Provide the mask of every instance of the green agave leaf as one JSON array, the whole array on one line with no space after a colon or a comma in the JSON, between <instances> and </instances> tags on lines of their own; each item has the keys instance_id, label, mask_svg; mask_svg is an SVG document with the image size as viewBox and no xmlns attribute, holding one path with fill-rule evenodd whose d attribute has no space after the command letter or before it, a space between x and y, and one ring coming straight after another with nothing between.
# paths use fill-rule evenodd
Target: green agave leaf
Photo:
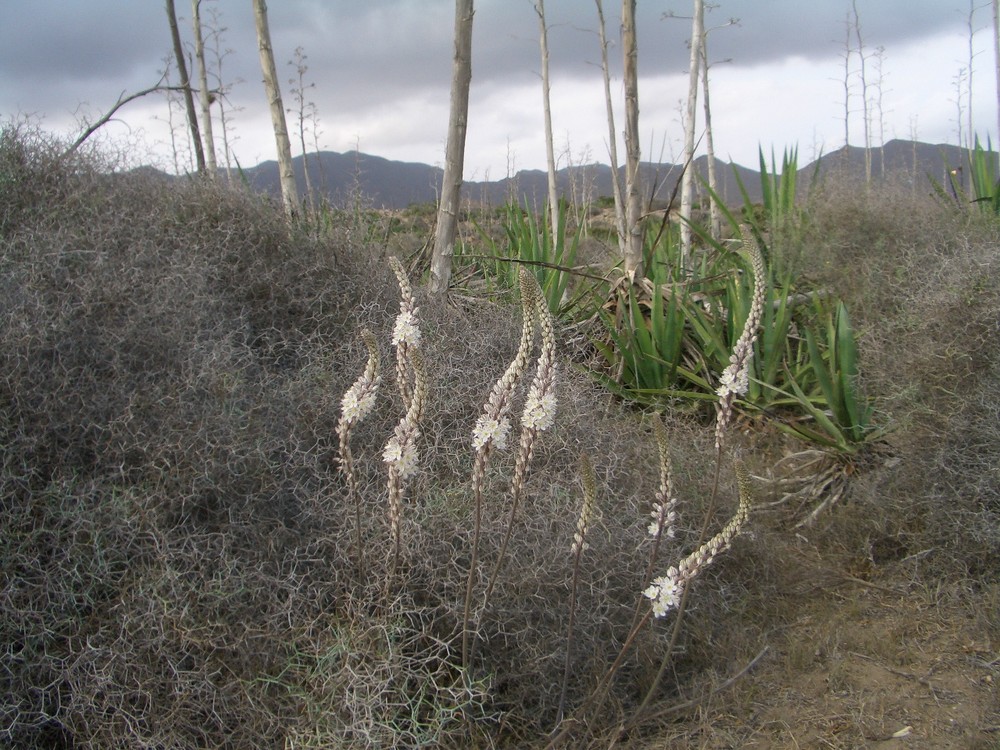
<instances>
[{"instance_id":1,"label":"green agave leaf","mask_svg":"<svg viewBox=\"0 0 1000 750\"><path fill-rule=\"evenodd\" d=\"M813 418L820 427L825 431L827 440L831 441L831 445L846 453L853 453L856 449L847 439L843 432L824 411L816 406L813 402L801 389L792 377L791 373L787 373L787 382L803 410Z\"/></svg>"},{"instance_id":2,"label":"green agave leaf","mask_svg":"<svg viewBox=\"0 0 1000 750\"><path fill-rule=\"evenodd\" d=\"M841 301L837 309L837 360L833 364L840 380L839 388L845 420L844 426L849 429L854 440L860 440L863 435L865 424L863 410L859 410L859 404L855 394L858 373L857 364L858 357L854 334L851 327L846 306Z\"/></svg>"}]
</instances>

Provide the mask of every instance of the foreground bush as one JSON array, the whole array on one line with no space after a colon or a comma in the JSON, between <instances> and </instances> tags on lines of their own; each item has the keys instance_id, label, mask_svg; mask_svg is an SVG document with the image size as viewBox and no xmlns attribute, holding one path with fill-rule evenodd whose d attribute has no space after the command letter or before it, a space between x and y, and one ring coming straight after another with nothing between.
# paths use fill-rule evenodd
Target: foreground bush
<instances>
[{"instance_id":1,"label":"foreground bush","mask_svg":"<svg viewBox=\"0 0 1000 750\"><path fill-rule=\"evenodd\" d=\"M733 548L706 570L696 549L737 514L738 487L725 469L713 508L716 435L712 425L674 417L657 441L655 421L624 412L582 375L559 363L557 419L534 440L511 536L511 476L518 476L515 432L472 482L469 476L493 426L482 421L484 406L523 342L516 312L490 306L448 307L407 290L377 247L356 246L332 233L316 239L287 226L278 208L244 193L186 180L168 183L140 175L115 175L57 158L58 148L28 132L5 133L0 143L0 448L0 506L5 530L0 540L0 740L18 748L542 746L562 717L582 718L586 733L609 741L648 695L654 709L681 703L702 672L739 673L796 609L787 592L797 579L782 524L753 523L758 544L718 537ZM876 534L901 538L910 550L951 550L917 558L921 576L975 575L984 591L995 560L997 481L984 440L995 428L995 364L978 371L953 412L922 421L913 401L890 399L894 414L934 433L927 469L908 453L900 464L870 472L853 486L857 503L836 505L823 551L861 548ZM924 315L896 330L944 347L954 331L931 314L931 300L960 299L960 276L954 293L922 274L920 288L893 287ZM861 357L954 404L921 369L915 347L898 363L877 342L876 316L860 306ZM677 641L671 620L635 629L654 604L666 612L679 574L703 570ZM366 369L372 343L381 363L380 395L346 432L343 397ZM412 344L415 320L422 357L394 365L387 341ZM988 308L970 307L970 329L989 344ZM651 510L663 536L658 565L649 566ZM420 469L411 475L403 458L415 423ZM479 603L504 544L503 567L483 608ZM512 395L522 405L536 370L529 368ZM842 236L824 252L862 252ZM663 491L664 453L672 460L672 491ZM591 457L582 490L578 468L581 451ZM970 247L980 248L976 227L966 227ZM646 726L636 726L624 741L640 741ZM759 474L767 459L748 456ZM869 382L882 395L888 378ZM673 511L673 539L663 532Z\"/></svg>"},{"instance_id":2,"label":"foreground bush","mask_svg":"<svg viewBox=\"0 0 1000 750\"><path fill-rule=\"evenodd\" d=\"M5 176L2 248L2 399L3 607L2 724L6 739L20 747L407 746L471 742L475 734L537 738L556 725L560 704L577 705L616 656L643 588L645 553L632 542L644 539L657 479L654 441L620 417L596 409L602 399L584 379L567 372L561 387L559 427L537 443L511 540L506 541L508 459L499 456L477 485L484 498L478 547L481 560L498 560L501 542L509 547L487 611L476 616L476 668L462 678L460 653L472 542L471 431L485 398L517 347L516 323L505 310L421 307L425 376L433 386L420 427L421 468L396 517L398 529L388 528L382 449L399 418L406 393L382 400L354 431L354 497L338 469L340 399L362 368L366 348L355 336L362 323L389 340L396 281L371 249L300 235L286 225L279 211L259 198L208 184L99 173L85 164L39 159L53 148L31 133L5 134L4 149L15 149L19 167ZM587 536L594 567L579 570L572 659L566 662L566 606L574 565L570 550L580 511L576 463L581 450L600 457L592 512L601 529ZM617 702L634 703L645 692L632 658L614 687ZM370 585L387 560L396 560L396 586ZM653 655L665 633L646 630L638 645ZM358 572L358 531L373 575ZM696 501L687 523L701 523ZM695 533L679 525L678 541Z\"/></svg>"}]
</instances>

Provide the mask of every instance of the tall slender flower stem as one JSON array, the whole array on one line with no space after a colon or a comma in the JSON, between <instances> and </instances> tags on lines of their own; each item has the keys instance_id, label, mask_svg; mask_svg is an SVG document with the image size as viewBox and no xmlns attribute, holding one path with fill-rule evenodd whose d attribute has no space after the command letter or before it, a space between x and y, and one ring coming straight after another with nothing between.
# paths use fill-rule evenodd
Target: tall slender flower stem
<instances>
[{"instance_id":1,"label":"tall slender flower stem","mask_svg":"<svg viewBox=\"0 0 1000 750\"><path fill-rule=\"evenodd\" d=\"M521 418L522 427L518 453L515 460L514 474L511 485L511 505L504 537L485 593L483 607L487 606L502 568L506 553L513 530L514 520L522 498L527 477L533 456L535 441L539 432L549 429L554 421L556 405L555 383L556 376L554 320L546 305L540 287L531 275L535 297L535 309L541 331L542 343L535 376L528 392Z\"/></svg>"},{"instance_id":2,"label":"tall slender flower stem","mask_svg":"<svg viewBox=\"0 0 1000 750\"><path fill-rule=\"evenodd\" d=\"M339 467L346 480L349 498L355 507L356 542L358 558L358 582L363 584L365 576L364 551L362 540L361 501L357 485L357 480L350 443L350 435L354 426L361 422L373 408L381 378L379 371L379 358L377 345L374 334L366 327L360 334L368 350L368 358L365 370L343 396L341 402L341 416L336 427L339 440Z\"/></svg>"},{"instance_id":3,"label":"tall slender flower stem","mask_svg":"<svg viewBox=\"0 0 1000 750\"><path fill-rule=\"evenodd\" d=\"M583 501L570 551L574 559L569 608L563 676L557 715L557 726L562 720L565 709L565 703L571 666L574 625L579 574L582 555L587 546L586 537L596 501L596 479L593 467L586 454L580 454L580 469L583 488Z\"/></svg>"},{"instance_id":4,"label":"tall slender flower stem","mask_svg":"<svg viewBox=\"0 0 1000 750\"><path fill-rule=\"evenodd\" d=\"M388 480L388 513L392 546L392 560L386 582L387 597L401 557L401 533L402 502L406 484L418 469L419 457L416 443L427 394L427 386L424 362L420 347L421 334L417 317L418 308L404 268L398 259L390 256L389 263L399 283L401 296L400 309L393 331L392 341L397 351L397 382L406 411L383 450L383 459L387 466Z\"/></svg>"},{"instance_id":5,"label":"tall slender flower stem","mask_svg":"<svg viewBox=\"0 0 1000 750\"><path fill-rule=\"evenodd\" d=\"M495 384L473 431L473 446L475 453L472 477L474 500L474 526L471 559L466 585L463 619L462 663L467 675L470 664L470 641L473 632L470 627L472 598L477 572L483 501L483 487L490 457L494 449L503 450L506 446L510 425L509 416L514 389L526 368L534 338L535 308L537 301L528 272L522 268L520 277L522 292L522 335L517 353L504 374Z\"/></svg>"}]
</instances>

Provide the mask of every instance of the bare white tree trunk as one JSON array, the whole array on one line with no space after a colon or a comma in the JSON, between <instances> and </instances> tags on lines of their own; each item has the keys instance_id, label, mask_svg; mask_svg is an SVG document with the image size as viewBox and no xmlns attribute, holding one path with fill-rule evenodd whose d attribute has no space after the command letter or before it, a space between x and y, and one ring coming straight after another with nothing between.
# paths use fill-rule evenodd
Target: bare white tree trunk
<instances>
[{"instance_id":1,"label":"bare white tree trunk","mask_svg":"<svg viewBox=\"0 0 1000 750\"><path fill-rule=\"evenodd\" d=\"M556 167L554 151L553 132L550 99L549 54L547 39L547 28L545 20L544 0L536 0L534 7L539 19L540 35L541 69L544 119L548 180L548 191L549 213L552 235L553 248L557 242L559 221L559 206L556 179Z\"/></svg>"},{"instance_id":2,"label":"bare white tree trunk","mask_svg":"<svg viewBox=\"0 0 1000 750\"><path fill-rule=\"evenodd\" d=\"M615 215L615 222L618 238L619 250L624 258L626 251L626 237L624 204L619 175L619 166L617 152L617 136L610 84L610 72L608 58L608 43L606 37L606 29L602 4L602 0L595 0L598 15L603 79L609 134L608 146L612 180ZM1000 87L1000 78L998 78L998 87Z\"/></svg>"},{"instance_id":3,"label":"bare white tree trunk","mask_svg":"<svg viewBox=\"0 0 1000 750\"><path fill-rule=\"evenodd\" d=\"M286 212L290 217L297 214L300 202L294 174L290 144L268 25L266 4L265 0L252 0L254 12L264 86L269 103L276 144L283 204Z\"/></svg>"},{"instance_id":4,"label":"bare white tree trunk","mask_svg":"<svg viewBox=\"0 0 1000 750\"><path fill-rule=\"evenodd\" d=\"M690 43L690 59L689 82L684 128L685 132L684 163L685 168L682 178L680 211L681 223L681 262L686 269L689 265L692 241L692 234L690 224L693 203L695 138L699 73L702 59L701 48L704 41L704 0L694 0L692 27Z\"/></svg>"},{"instance_id":5,"label":"bare white tree trunk","mask_svg":"<svg viewBox=\"0 0 1000 750\"><path fill-rule=\"evenodd\" d=\"M627 242L624 257L624 270L629 280L634 283L643 276L643 239L641 221L640 175L640 151L638 120L639 112L638 99L637 50L635 12L636 0L622 0L622 29L624 70L623 75L626 123L625 134L626 158L625 213L625 226L627 234Z\"/></svg>"},{"instance_id":6,"label":"bare white tree trunk","mask_svg":"<svg viewBox=\"0 0 1000 750\"><path fill-rule=\"evenodd\" d=\"M204 140L205 159L209 177L215 180L217 167L211 111L212 98L208 87L207 70L200 15L200 0L191 0L192 6L192 21L195 45L195 60L198 70L200 90L199 94Z\"/></svg>"},{"instance_id":7,"label":"bare white tree trunk","mask_svg":"<svg viewBox=\"0 0 1000 750\"><path fill-rule=\"evenodd\" d=\"M705 124L708 182L710 188L717 196L722 197L719 192L711 117L711 112L709 92L709 66L707 56L707 34L701 48L701 75ZM716 200L710 200L711 234L716 240L721 238L722 215L721 209Z\"/></svg>"},{"instance_id":8,"label":"bare white tree trunk","mask_svg":"<svg viewBox=\"0 0 1000 750\"><path fill-rule=\"evenodd\" d=\"M180 84L184 89L184 96L192 142L196 159L198 173L204 173L206 168L197 115L194 103L186 62L185 55L177 23L174 0L166 0L166 10L173 44L175 61L179 72Z\"/></svg>"},{"instance_id":9,"label":"bare white tree trunk","mask_svg":"<svg viewBox=\"0 0 1000 750\"><path fill-rule=\"evenodd\" d=\"M450 281L461 196L471 77L472 37L474 10L474 0L456 0L455 13L453 72L451 87L450 111L443 182L437 217L437 223L431 263L430 292L435 295L446 295Z\"/></svg>"}]
</instances>

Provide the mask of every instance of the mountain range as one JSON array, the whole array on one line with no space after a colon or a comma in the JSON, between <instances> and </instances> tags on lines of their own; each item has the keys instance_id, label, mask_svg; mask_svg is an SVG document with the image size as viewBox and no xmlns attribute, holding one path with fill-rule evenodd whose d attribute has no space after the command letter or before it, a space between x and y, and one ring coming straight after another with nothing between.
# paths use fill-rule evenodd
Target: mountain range
<instances>
[{"instance_id":1,"label":"mountain range","mask_svg":"<svg viewBox=\"0 0 1000 750\"><path fill-rule=\"evenodd\" d=\"M377 208L400 209L413 204L435 203L444 174L441 168L420 163L394 161L361 152L340 153L326 151L307 155L312 186L334 205L349 205L360 198L365 205ZM872 178L899 181L927 190L931 189L930 178L947 185L946 172L968 162L968 150L946 144L931 144L906 140L893 140L871 150ZM500 205L515 197L522 204L543 205L547 195L547 174L540 170L523 170L510 177L495 181L466 181L462 187L463 201ZM612 195L612 169L603 163L564 168L557 172L557 183L560 193L571 199L594 198ZM814 176L837 172L861 179L865 176L865 149L846 145L798 169L798 185L807 185ZM761 199L760 170L717 160L719 192L729 205L742 203L737 175L754 202ZM666 206L682 173L681 165L643 162L641 166L642 183L648 195L653 191L653 205ZM278 162L266 161L256 166L242 169L243 177L253 189L279 195ZM299 189L304 194L303 156L293 159ZM707 175L707 156L695 159L694 167L699 175ZM781 154L775 157L780 172ZM771 154L767 158L767 169L771 169Z\"/></svg>"}]
</instances>

